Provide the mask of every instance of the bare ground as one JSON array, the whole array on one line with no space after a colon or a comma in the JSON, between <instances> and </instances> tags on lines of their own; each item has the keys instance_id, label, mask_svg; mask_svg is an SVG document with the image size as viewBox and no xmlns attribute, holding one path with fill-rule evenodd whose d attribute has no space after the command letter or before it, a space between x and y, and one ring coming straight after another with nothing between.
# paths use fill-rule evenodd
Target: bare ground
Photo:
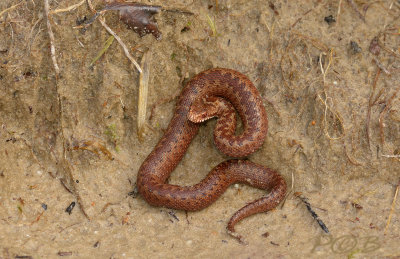
<instances>
[{"instance_id":1,"label":"bare ground","mask_svg":"<svg viewBox=\"0 0 400 259\"><path fill-rule=\"evenodd\" d=\"M92 15L85 3L72 11L52 14L50 23L55 36L56 59L60 68L60 75L57 79L51 57L43 0L5 0L0 4L0 259L27 256L34 258L53 258L63 256L70 258L209 258L213 257L262 258L400 258L400 226L399 199L393 203L400 176L400 104L398 92L400 88L400 1L210 1L177 0L142 2L149 4L161 4L164 8L191 11L194 15L177 12L163 11L156 16L164 39L157 41L151 34L141 38L119 21L117 13L107 12L106 22L132 50L133 57L140 61L144 51L151 51L152 56L147 118L149 126L144 140L139 142L136 128L139 74L115 41L91 69L89 65L110 36L97 21L85 31L75 28L77 21ZM228 67L246 74L261 92L269 118L269 132L263 148L250 156L251 160L278 170L293 188L283 206L271 212L250 217L236 227L249 244L245 247L226 234L225 227L231 215L246 203L262 195L262 191L240 185L231 187L217 202L202 211L188 213L150 206L141 197L133 198L127 194L133 190L138 168L162 135L174 111L175 97L188 79L199 72L212 67ZM213 143L212 132L215 121L209 121L202 127L181 163L169 179L172 184L188 185L198 183L212 167L227 159L217 151ZM330 235L324 233L305 206L293 193L307 197L312 207L329 229ZM80 1L50 1L50 10L57 10ZM73 202L77 204L70 214L64 210ZM216 35L212 31L208 18L215 23ZM103 1L93 1L96 8L104 6Z\"/></svg>"}]
</instances>

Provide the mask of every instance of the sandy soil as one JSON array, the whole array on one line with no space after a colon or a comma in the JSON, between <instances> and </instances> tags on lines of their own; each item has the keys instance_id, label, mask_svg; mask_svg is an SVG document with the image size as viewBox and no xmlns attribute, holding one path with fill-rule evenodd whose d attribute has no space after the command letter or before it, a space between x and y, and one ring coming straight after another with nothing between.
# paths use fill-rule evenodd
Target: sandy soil
<instances>
[{"instance_id":1,"label":"sandy soil","mask_svg":"<svg viewBox=\"0 0 400 259\"><path fill-rule=\"evenodd\" d=\"M400 1L354 1L354 9L349 1L259 1L236 0L203 1L183 0L141 2L161 5L165 8L191 11L194 15L165 11L156 16L163 38L158 42L151 34L141 38L119 21L116 11L105 14L107 23L132 50L133 55L139 62L145 50L151 51L152 57L148 106L148 129L142 143L138 140L136 124L139 74L115 41L91 69L88 65L103 47L109 35L98 21L84 31L75 28L77 20L92 16L85 4L72 11L52 14L51 24L55 35L56 58L62 73L57 81L51 57L43 1L35 0L18 1L6 0L0 4L0 258L216 258L347 258L400 258L400 210L399 199L392 205L399 179L400 129L400 102L397 94L400 88ZM262 191L242 185L232 186L216 203L201 211L188 213L150 206L141 198L128 195L133 189L138 168L162 135L174 111L175 97L189 78L210 67L228 67L246 74L261 92L269 118L269 132L263 147L248 159L278 170L293 188L283 206L271 212L250 217L236 226L249 244L245 247L226 234L225 227L231 215L246 203L262 195ZM212 137L215 120L204 124L181 163L169 179L172 184L191 185L201 180L212 167L227 159L216 150ZM294 192L306 198L331 233L326 235ZM50 10L64 8L79 1L50 1ZM217 35L210 29L209 18L215 23ZM69 214L65 211L73 201L76 205ZM371 42L376 36L379 42L370 49ZM104 6L103 1L94 1L97 8Z\"/></svg>"}]
</instances>

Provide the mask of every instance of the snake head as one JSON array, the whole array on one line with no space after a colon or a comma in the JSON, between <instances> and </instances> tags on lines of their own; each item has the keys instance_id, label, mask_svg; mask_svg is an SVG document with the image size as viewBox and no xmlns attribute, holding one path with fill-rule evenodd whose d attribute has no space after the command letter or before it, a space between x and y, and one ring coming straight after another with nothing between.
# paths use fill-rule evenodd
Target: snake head
<instances>
[{"instance_id":1,"label":"snake head","mask_svg":"<svg viewBox=\"0 0 400 259\"><path fill-rule=\"evenodd\" d=\"M197 106L193 106L193 104L190 108L188 115L188 118L191 122L196 123L200 123L205 121L215 116L210 115L212 116L209 115L207 110Z\"/></svg>"},{"instance_id":2,"label":"snake head","mask_svg":"<svg viewBox=\"0 0 400 259\"><path fill-rule=\"evenodd\" d=\"M222 99L214 96L210 97L206 96L207 97L200 98L194 101L190 107L188 118L191 121L195 123L200 123L205 121L214 117L218 117L220 111Z\"/></svg>"}]
</instances>

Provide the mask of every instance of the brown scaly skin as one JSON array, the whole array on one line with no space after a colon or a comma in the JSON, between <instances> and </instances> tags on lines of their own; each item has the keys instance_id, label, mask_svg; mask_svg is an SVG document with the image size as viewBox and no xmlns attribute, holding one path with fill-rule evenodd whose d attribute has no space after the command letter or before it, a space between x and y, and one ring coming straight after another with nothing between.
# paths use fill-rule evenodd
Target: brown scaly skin
<instances>
[{"instance_id":1,"label":"brown scaly skin","mask_svg":"<svg viewBox=\"0 0 400 259\"><path fill-rule=\"evenodd\" d=\"M175 113L164 135L154 149L140 167L137 178L138 191L147 202L152 205L190 211L200 210L210 205L233 183L244 183L261 189L270 190L269 194L248 204L235 213L230 220L227 227L228 233L241 241L240 236L235 233L234 227L237 222L253 214L270 210L276 207L283 199L286 193L286 182L277 172L246 160L229 160L218 165L198 184L191 186L180 186L168 184L167 179L182 158L192 140L197 133L201 122L215 116L219 118L214 133L214 140L219 150L230 157L244 157L256 151L263 143L267 132L268 122L266 113L260 96L257 90L249 79L239 72L228 69L210 69L197 75L189 81L183 90L178 101ZM243 125L243 133L235 136L236 121L235 109L240 115Z\"/></svg>"}]
</instances>

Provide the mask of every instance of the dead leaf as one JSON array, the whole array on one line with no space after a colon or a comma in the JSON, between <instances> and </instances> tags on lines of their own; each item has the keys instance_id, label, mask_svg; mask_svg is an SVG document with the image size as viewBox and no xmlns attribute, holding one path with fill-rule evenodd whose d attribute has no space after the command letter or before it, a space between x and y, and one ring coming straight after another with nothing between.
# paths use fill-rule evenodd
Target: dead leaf
<instances>
[{"instance_id":1,"label":"dead leaf","mask_svg":"<svg viewBox=\"0 0 400 259\"><path fill-rule=\"evenodd\" d=\"M140 35L140 37L151 33L158 40L162 39L162 34L159 30L155 19L153 15L160 12L162 6L148 5L137 3L123 3L115 2L105 6L104 10L119 10L120 19L130 28Z\"/></svg>"}]
</instances>

